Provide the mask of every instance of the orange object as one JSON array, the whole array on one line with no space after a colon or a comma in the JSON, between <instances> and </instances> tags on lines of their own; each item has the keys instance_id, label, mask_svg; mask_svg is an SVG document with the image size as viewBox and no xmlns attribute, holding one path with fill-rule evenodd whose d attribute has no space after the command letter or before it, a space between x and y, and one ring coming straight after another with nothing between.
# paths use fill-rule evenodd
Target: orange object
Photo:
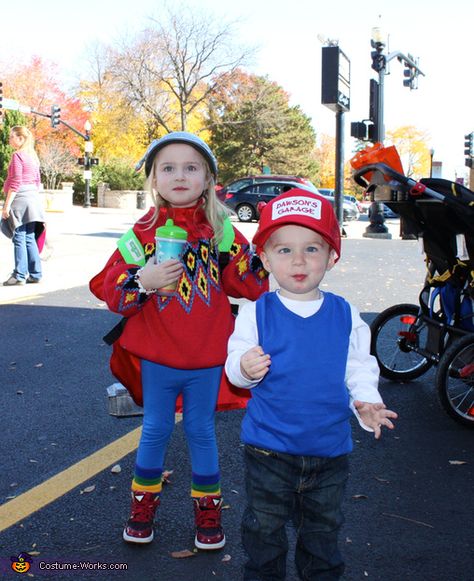
<instances>
[{"instance_id":1,"label":"orange object","mask_svg":"<svg viewBox=\"0 0 474 581\"><path fill-rule=\"evenodd\" d=\"M397 150L395 146L390 146L386 147L380 142L378 142L373 145L365 147L365 149L358 152L350 159L350 164L355 170L359 170L365 166L377 163L383 163L389 166L395 171L404 175L403 167ZM372 176L372 172L367 172L364 176L365 179L370 182ZM385 177L386 181L390 181L390 177Z\"/></svg>"}]
</instances>

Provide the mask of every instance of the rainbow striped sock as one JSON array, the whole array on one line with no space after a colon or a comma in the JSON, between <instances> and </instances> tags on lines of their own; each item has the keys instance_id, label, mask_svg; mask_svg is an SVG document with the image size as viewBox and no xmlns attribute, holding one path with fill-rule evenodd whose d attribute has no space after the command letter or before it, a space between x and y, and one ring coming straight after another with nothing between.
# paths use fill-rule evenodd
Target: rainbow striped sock
<instances>
[{"instance_id":1,"label":"rainbow striped sock","mask_svg":"<svg viewBox=\"0 0 474 581\"><path fill-rule=\"evenodd\" d=\"M200 475L193 472L192 474L191 495L192 498L199 498L211 495L212 496L221 496L220 477L220 472L210 475Z\"/></svg>"},{"instance_id":2,"label":"rainbow striped sock","mask_svg":"<svg viewBox=\"0 0 474 581\"><path fill-rule=\"evenodd\" d=\"M131 490L147 492L161 493L162 487L162 475L163 469L161 468L146 469L136 465L132 482Z\"/></svg>"}]
</instances>

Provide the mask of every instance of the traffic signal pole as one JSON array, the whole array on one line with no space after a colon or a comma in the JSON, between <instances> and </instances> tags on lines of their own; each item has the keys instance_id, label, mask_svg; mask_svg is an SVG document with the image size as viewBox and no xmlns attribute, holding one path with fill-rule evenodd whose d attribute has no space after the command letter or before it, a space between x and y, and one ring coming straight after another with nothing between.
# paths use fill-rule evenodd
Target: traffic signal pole
<instances>
[{"instance_id":1,"label":"traffic signal pole","mask_svg":"<svg viewBox=\"0 0 474 581\"><path fill-rule=\"evenodd\" d=\"M83 133L61 118L61 110L60 106L56 104L52 105L50 114L34 110L31 107L20 104L17 100L3 98L3 85L0 81L0 113L4 110L16 110L22 113L35 115L47 118L49 118L53 129L57 128L60 123L82 138L85 142L84 150L85 154L84 158L79 158L78 163L84 167L85 197L83 207L88 208L91 206L90 197L90 182L92 175L91 169L92 165L98 165L99 160L91 156L93 149L90 135L91 125L87 120L84 126L85 133Z\"/></svg>"}]
</instances>

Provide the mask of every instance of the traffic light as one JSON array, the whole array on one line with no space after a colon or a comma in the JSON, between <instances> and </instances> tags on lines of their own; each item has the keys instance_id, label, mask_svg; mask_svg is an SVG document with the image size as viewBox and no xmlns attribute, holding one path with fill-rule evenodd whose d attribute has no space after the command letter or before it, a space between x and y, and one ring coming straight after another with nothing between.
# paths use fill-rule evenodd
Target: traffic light
<instances>
[{"instance_id":1,"label":"traffic light","mask_svg":"<svg viewBox=\"0 0 474 581\"><path fill-rule=\"evenodd\" d=\"M465 139L464 146L465 147L464 152L465 156L470 157L474 157L474 132L470 132L472 133L465 135Z\"/></svg>"},{"instance_id":2,"label":"traffic light","mask_svg":"<svg viewBox=\"0 0 474 581\"><path fill-rule=\"evenodd\" d=\"M367 140L368 137L367 132L367 125L366 123L362 121L363 122L351 122L351 133L350 131L351 136L359 140Z\"/></svg>"},{"instance_id":3,"label":"traffic light","mask_svg":"<svg viewBox=\"0 0 474 581\"><path fill-rule=\"evenodd\" d=\"M51 108L51 128L55 128L59 125L60 121L60 114L61 108L57 105L52 105Z\"/></svg>"},{"instance_id":4,"label":"traffic light","mask_svg":"<svg viewBox=\"0 0 474 581\"><path fill-rule=\"evenodd\" d=\"M415 81L418 73L416 67L411 63L413 62L404 61L404 70L403 74L404 74L403 86L408 87L411 89L417 89ZM407 57L413 61L414 61L413 57L410 55Z\"/></svg>"},{"instance_id":5,"label":"traffic light","mask_svg":"<svg viewBox=\"0 0 474 581\"><path fill-rule=\"evenodd\" d=\"M386 57L381 51L375 50L371 52L372 63L371 68L377 72L380 72L385 68L386 64Z\"/></svg>"}]
</instances>

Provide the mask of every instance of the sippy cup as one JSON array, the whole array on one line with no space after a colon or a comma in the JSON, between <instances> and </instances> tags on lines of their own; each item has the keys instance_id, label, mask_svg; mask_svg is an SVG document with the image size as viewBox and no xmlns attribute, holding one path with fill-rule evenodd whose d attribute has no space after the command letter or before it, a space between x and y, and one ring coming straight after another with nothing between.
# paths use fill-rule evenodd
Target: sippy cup
<instances>
[{"instance_id":1,"label":"sippy cup","mask_svg":"<svg viewBox=\"0 0 474 581\"><path fill-rule=\"evenodd\" d=\"M187 232L182 228L174 225L173 219L167 219L165 225L156 229L156 242L155 263L159 264L167 260L180 258L187 239ZM176 288L176 283L156 290L157 294L167 296L173 295Z\"/></svg>"}]
</instances>

